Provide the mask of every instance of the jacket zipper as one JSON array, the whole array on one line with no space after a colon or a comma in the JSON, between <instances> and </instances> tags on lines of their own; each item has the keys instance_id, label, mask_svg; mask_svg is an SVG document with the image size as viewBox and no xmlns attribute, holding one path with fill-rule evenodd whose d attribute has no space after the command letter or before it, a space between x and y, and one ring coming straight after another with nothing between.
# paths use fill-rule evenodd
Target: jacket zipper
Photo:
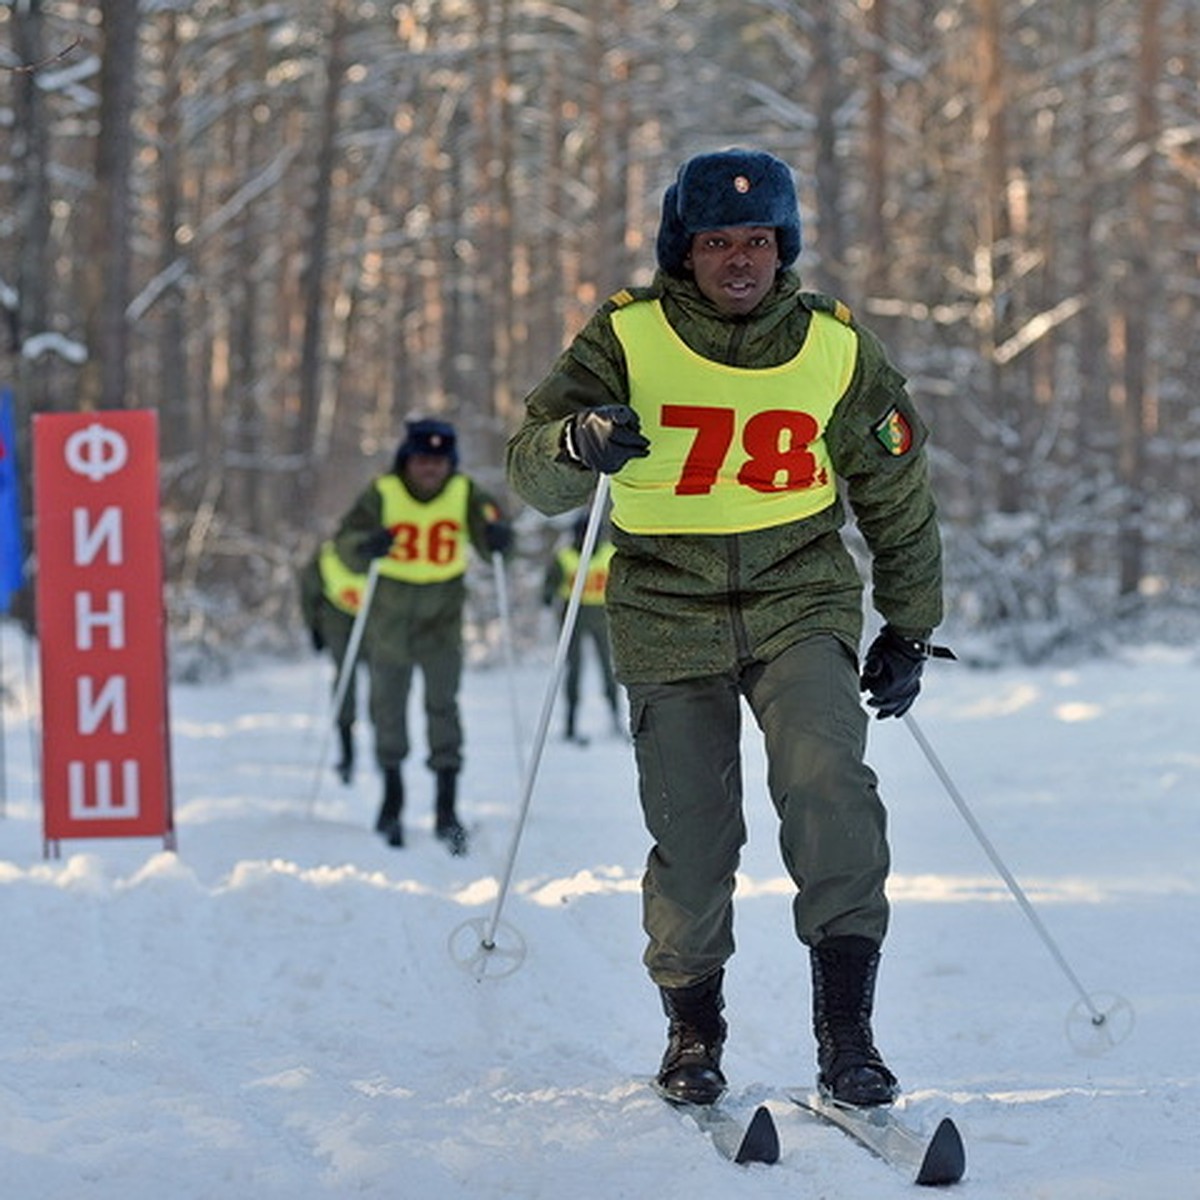
<instances>
[{"instance_id":1,"label":"jacket zipper","mask_svg":"<svg viewBox=\"0 0 1200 1200\"><path fill-rule=\"evenodd\" d=\"M740 589L741 567L740 536L734 533L726 536L727 571L727 589L730 623L736 662L740 666L749 662L751 658L750 644L745 624ZM745 325L739 322L734 324L727 346L726 363L735 367L739 361L741 348L745 334Z\"/></svg>"},{"instance_id":2,"label":"jacket zipper","mask_svg":"<svg viewBox=\"0 0 1200 1200\"><path fill-rule=\"evenodd\" d=\"M730 625L735 655L735 661L739 667L751 661L751 650L744 619L744 611L741 603L740 580L740 536L737 533L726 535L727 573L727 593Z\"/></svg>"}]
</instances>

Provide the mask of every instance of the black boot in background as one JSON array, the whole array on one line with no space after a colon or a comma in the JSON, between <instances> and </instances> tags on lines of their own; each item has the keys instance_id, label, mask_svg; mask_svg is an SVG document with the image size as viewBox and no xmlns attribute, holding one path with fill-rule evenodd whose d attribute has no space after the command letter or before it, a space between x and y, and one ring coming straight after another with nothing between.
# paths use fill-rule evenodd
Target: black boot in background
<instances>
[{"instance_id":1,"label":"black boot in background","mask_svg":"<svg viewBox=\"0 0 1200 1200\"><path fill-rule=\"evenodd\" d=\"M350 784L353 778L355 754L354 749L353 730L352 726L338 724L338 730L341 753L340 761L335 765L335 770L343 784Z\"/></svg>"},{"instance_id":2,"label":"black boot in background","mask_svg":"<svg viewBox=\"0 0 1200 1200\"><path fill-rule=\"evenodd\" d=\"M382 834L390 846L402 847L404 842L401 818L404 798L403 785L399 767L384 768L384 796L375 824L376 831Z\"/></svg>"},{"instance_id":3,"label":"black boot in background","mask_svg":"<svg viewBox=\"0 0 1200 1200\"><path fill-rule=\"evenodd\" d=\"M811 953L813 997L813 1026L818 1045L818 1086L823 1095L848 1105L873 1106L893 1103L899 1092L896 1077L888 1070L874 1044L871 1022L875 984L880 957L878 944L864 937L850 935L826 938Z\"/></svg>"},{"instance_id":4,"label":"black boot in background","mask_svg":"<svg viewBox=\"0 0 1200 1200\"><path fill-rule=\"evenodd\" d=\"M564 732L564 741L585 747L588 743L588 738L577 733L577 706L569 704L567 709Z\"/></svg>"},{"instance_id":5,"label":"black boot in background","mask_svg":"<svg viewBox=\"0 0 1200 1200\"><path fill-rule=\"evenodd\" d=\"M706 1105L715 1103L725 1089L726 1081L720 1067L727 1026L721 1015L724 1005L722 992L724 969L698 983L682 988L660 988L663 1008L669 1020L668 1043L656 1080L658 1088L667 1099L682 1103Z\"/></svg>"},{"instance_id":6,"label":"black boot in background","mask_svg":"<svg viewBox=\"0 0 1200 1200\"><path fill-rule=\"evenodd\" d=\"M438 839L445 842L451 854L455 856L466 855L468 846L467 832L458 819L456 812L457 782L458 773L455 769L442 769L436 772L436 805L435 834Z\"/></svg>"}]
</instances>

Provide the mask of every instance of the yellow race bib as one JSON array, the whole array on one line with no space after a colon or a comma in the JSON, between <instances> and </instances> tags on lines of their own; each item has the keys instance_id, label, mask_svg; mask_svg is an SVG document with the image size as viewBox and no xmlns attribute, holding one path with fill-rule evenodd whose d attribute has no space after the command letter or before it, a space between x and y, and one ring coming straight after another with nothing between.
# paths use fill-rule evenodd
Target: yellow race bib
<instances>
[{"instance_id":1,"label":"yellow race bib","mask_svg":"<svg viewBox=\"0 0 1200 1200\"><path fill-rule=\"evenodd\" d=\"M596 546L589 563L580 601L581 605L604 605L611 560L616 548L608 541ZM558 590L559 599L569 600L580 567L581 557L579 550L572 547L565 547L559 551L558 558L563 577Z\"/></svg>"},{"instance_id":2,"label":"yellow race bib","mask_svg":"<svg viewBox=\"0 0 1200 1200\"><path fill-rule=\"evenodd\" d=\"M857 356L857 337L851 328L826 313L814 312L805 343L791 361L763 370L731 367L704 358L688 347L668 323L659 301L637 301L614 311L610 319L627 357L631 406L639 413L642 431L650 441L650 456L632 460L612 479L613 523L634 534L735 533L789 523L820 511L834 503L837 489L824 438L826 424L850 382Z\"/></svg>"},{"instance_id":3,"label":"yellow race bib","mask_svg":"<svg viewBox=\"0 0 1200 1200\"><path fill-rule=\"evenodd\" d=\"M380 559L379 575L385 577L416 584L441 582L463 575L467 567L469 481L464 475L454 474L437 496L425 503L414 498L396 475L381 476L375 483L382 499L381 514L382 524L394 533L392 547L387 557Z\"/></svg>"},{"instance_id":4,"label":"yellow race bib","mask_svg":"<svg viewBox=\"0 0 1200 1200\"><path fill-rule=\"evenodd\" d=\"M355 615L360 608L366 577L349 569L337 553L332 540L322 543L318 562L324 595L331 604L348 615Z\"/></svg>"}]
</instances>

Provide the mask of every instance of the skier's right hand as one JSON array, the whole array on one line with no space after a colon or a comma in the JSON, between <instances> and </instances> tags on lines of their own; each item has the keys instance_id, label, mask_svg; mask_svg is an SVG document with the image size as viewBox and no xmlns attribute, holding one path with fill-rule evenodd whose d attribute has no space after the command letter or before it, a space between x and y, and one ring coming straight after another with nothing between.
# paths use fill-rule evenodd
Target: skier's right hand
<instances>
[{"instance_id":1,"label":"skier's right hand","mask_svg":"<svg viewBox=\"0 0 1200 1200\"><path fill-rule=\"evenodd\" d=\"M484 532L484 539L490 554L506 554L511 547L513 540L513 534L511 526L507 522L495 521L486 526Z\"/></svg>"},{"instance_id":2,"label":"skier's right hand","mask_svg":"<svg viewBox=\"0 0 1200 1200\"><path fill-rule=\"evenodd\" d=\"M357 549L362 556L369 560L386 556L390 553L394 538L393 531L382 527L373 531L358 542Z\"/></svg>"},{"instance_id":3,"label":"skier's right hand","mask_svg":"<svg viewBox=\"0 0 1200 1200\"><path fill-rule=\"evenodd\" d=\"M648 456L650 443L640 431L640 421L634 409L627 405L615 404L588 409L570 418L564 427L562 449L565 457L578 465L606 474L614 474L623 468L630 459Z\"/></svg>"}]
</instances>

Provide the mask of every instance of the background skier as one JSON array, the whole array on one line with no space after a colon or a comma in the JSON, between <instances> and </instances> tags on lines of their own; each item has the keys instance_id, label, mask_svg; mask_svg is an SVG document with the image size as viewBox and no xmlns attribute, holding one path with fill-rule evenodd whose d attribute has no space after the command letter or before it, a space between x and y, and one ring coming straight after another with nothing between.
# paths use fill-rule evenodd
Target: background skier
<instances>
[{"instance_id":1,"label":"background skier","mask_svg":"<svg viewBox=\"0 0 1200 1200\"><path fill-rule=\"evenodd\" d=\"M352 569L367 570L372 559L379 558L378 579L362 639L370 676L370 705L377 762L383 774L384 792L375 827L393 847L404 845L402 764L410 750L406 710L414 669L422 670L429 751L426 765L435 773L435 833L456 856L467 851L467 834L457 815L457 783L463 760L463 734L458 701L462 669L462 623L469 544L484 558L508 551L512 534L495 499L458 469L457 435L452 425L436 418L409 421L391 471L372 480L343 518L335 540L339 555Z\"/></svg>"},{"instance_id":2,"label":"background skier","mask_svg":"<svg viewBox=\"0 0 1200 1200\"><path fill-rule=\"evenodd\" d=\"M577 729L585 644L591 642L604 695L611 715L613 732L620 732L617 686L612 662L605 607L605 595L610 564L615 548L606 536L597 540L590 559L575 624L568 647L564 685L565 713L564 739L585 746L588 740ZM581 565L580 554L587 526L587 514L574 521L571 542L558 548L549 562L543 582L542 602L547 606L558 604L560 619L564 613Z\"/></svg>"}]
</instances>

